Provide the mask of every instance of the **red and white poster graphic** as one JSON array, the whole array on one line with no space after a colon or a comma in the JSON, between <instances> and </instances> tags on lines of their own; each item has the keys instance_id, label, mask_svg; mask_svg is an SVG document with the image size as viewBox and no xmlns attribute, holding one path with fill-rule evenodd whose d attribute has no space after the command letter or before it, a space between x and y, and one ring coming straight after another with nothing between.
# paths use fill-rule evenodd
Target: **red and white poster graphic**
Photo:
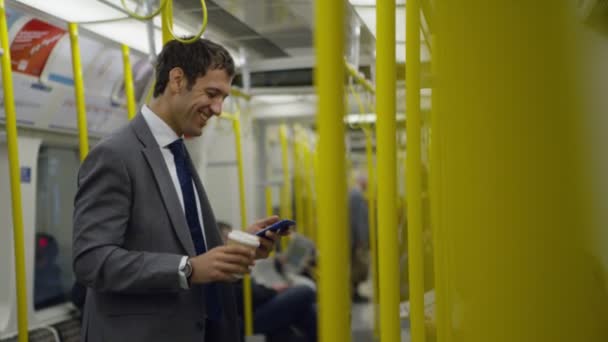
<instances>
[{"instance_id":1,"label":"red and white poster graphic","mask_svg":"<svg viewBox=\"0 0 608 342\"><path fill-rule=\"evenodd\" d=\"M11 45L10 49L12 60L12 70L18 72L37 77L41 75L48 58L53 49L57 43L66 33L64 29L57 27L36 19L32 19L23 26L16 36Z\"/></svg>"}]
</instances>

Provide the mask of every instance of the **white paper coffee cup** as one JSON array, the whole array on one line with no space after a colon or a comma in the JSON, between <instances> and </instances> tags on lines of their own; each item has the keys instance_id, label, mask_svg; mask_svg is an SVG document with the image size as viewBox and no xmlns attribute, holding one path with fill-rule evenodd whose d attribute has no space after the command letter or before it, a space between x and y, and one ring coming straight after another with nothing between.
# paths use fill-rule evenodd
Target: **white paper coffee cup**
<instances>
[{"instance_id":1,"label":"white paper coffee cup","mask_svg":"<svg viewBox=\"0 0 608 342\"><path fill-rule=\"evenodd\" d=\"M252 234L247 233L242 231L233 230L228 234L228 238L227 245L238 245L246 247L250 249L254 252L260 246L260 242L258 237ZM242 278L244 276L241 274L233 274L234 277L238 278Z\"/></svg>"}]
</instances>

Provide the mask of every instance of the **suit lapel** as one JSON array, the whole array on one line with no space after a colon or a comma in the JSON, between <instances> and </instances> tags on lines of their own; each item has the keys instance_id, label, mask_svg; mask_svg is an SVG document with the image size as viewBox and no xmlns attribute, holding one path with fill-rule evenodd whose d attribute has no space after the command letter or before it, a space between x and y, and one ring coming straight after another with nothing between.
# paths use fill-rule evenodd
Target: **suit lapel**
<instances>
[{"instance_id":1,"label":"suit lapel","mask_svg":"<svg viewBox=\"0 0 608 342\"><path fill-rule=\"evenodd\" d=\"M153 137L142 115L140 113L136 118L132 120L132 126L140 140L144 145L142 151L152 171L168 215L177 236L189 256L196 256L195 250L185 217L172 181L163 158L161 151Z\"/></svg>"}]
</instances>

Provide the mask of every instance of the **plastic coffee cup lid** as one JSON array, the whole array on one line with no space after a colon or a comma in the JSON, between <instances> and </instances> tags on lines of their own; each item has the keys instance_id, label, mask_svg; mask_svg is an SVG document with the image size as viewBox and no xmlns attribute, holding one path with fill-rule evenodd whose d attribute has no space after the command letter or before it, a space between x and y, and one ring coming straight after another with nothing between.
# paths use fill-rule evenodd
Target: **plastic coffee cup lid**
<instances>
[{"instance_id":1,"label":"plastic coffee cup lid","mask_svg":"<svg viewBox=\"0 0 608 342\"><path fill-rule=\"evenodd\" d=\"M251 247L255 248L259 247L260 243L258 238L254 235L241 231L236 230L232 230L228 235L228 239L232 240L238 243Z\"/></svg>"}]
</instances>

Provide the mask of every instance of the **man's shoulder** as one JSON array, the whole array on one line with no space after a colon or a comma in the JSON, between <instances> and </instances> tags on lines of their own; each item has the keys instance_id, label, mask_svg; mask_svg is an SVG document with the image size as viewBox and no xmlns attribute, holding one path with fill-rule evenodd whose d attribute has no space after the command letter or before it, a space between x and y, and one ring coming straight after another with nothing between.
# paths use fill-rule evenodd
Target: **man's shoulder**
<instances>
[{"instance_id":1,"label":"man's shoulder","mask_svg":"<svg viewBox=\"0 0 608 342\"><path fill-rule=\"evenodd\" d=\"M128 124L102 138L91 150L86 159L100 159L98 158L106 159L128 161L132 157L134 153L141 148L141 144L131 126Z\"/></svg>"},{"instance_id":2,"label":"man's shoulder","mask_svg":"<svg viewBox=\"0 0 608 342\"><path fill-rule=\"evenodd\" d=\"M120 151L128 151L134 148L137 148L141 145L135 133L130 124L127 124L106 136L101 139L95 147L96 148L102 148Z\"/></svg>"}]
</instances>

